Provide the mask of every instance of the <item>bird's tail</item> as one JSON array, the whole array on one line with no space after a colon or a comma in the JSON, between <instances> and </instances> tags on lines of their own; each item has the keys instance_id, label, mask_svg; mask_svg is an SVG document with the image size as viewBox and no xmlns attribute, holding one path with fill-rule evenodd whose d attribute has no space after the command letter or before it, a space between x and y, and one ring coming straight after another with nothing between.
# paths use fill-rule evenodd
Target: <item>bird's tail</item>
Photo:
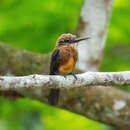
<instances>
[{"instance_id":1,"label":"bird's tail","mask_svg":"<svg viewBox=\"0 0 130 130\"><path fill-rule=\"evenodd\" d=\"M60 90L56 88L52 88L50 91L48 99L48 103L51 105L57 105L59 100L59 94ZM50 75L56 75L54 73L50 73Z\"/></svg>"},{"instance_id":2,"label":"bird's tail","mask_svg":"<svg viewBox=\"0 0 130 130\"><path fill-rule=\"evenodd\" d=\"M49 98L48 99L48 103L52 105L57 105L58 104L59 96L59 89L53 88L50 90Z\"/></svg>"}]
</instances>

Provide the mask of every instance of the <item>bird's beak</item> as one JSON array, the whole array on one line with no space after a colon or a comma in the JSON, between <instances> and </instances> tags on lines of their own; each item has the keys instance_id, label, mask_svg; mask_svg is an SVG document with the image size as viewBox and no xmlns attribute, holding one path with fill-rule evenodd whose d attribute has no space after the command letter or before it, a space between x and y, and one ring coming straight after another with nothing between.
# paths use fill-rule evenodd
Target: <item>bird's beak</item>
<instances>
[{"instance_id":1,"label":"bird's beak","mask_svg":"<svg viewBox=\"0 0 130 130\"><path fill-rule=\"evenodd\" d=\"M84 37L82 38L77 38L73 40L70 41L70 44L72 44L85 40L90 39L90 37Z\"/></svg>"}]
</instances>

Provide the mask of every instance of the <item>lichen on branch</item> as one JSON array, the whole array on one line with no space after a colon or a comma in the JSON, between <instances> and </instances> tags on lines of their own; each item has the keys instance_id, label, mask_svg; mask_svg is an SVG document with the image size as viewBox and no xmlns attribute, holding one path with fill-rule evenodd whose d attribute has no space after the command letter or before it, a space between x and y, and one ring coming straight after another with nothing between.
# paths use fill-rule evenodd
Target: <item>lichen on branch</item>
<instances>
[{"instance_id":1,"label":"lichen on branch","mask_svg":"<svg viewBox=\"0 0 130 130\"><path fill-rule=\"evenodd\" d=\"M69 89L67 88L72 88L96 85L111 86L119 85L121 86L126 85L130 85L130 71L126 71L122 72L87 72L82 74L78 74L76 75L77 79L70 75L65 77L63 76L56 76L44 75L40 75L34 74L36 75L23 76L19 76L15 77L11 76L0 76L0 90L8 90L12 89L13 90L17 90L21 88L26 88L24 89L33 88L31 87L36 88L45 87L49 89L50 88L64 88Z\"/></svg>"}]
</instances>

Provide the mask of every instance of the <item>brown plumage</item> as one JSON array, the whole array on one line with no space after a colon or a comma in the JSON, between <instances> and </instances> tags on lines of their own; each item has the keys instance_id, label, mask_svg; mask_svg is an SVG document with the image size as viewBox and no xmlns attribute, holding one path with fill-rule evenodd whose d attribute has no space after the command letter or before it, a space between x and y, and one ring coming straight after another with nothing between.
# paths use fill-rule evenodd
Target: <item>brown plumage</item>
<instances>
[{"instance_id":1,"label":"brown plumage","mask_svg":"<svg viewBox=\"0 0 130 130\"><path fill-rule=\"evenodd\" d=\"M69 45L65 46L66 45L59 47L56 48L60 50L60 55L58 59L57 57L57 63L59 64L58 73L59 74L66 75L72 72L74 67L75 67L75 65L77 61L78 56L78 52L77 49Z\"/></svg>"},{"instance_id":2,"label":"brown plumage","mask_svg":"<svg viewBox=\"0 0 130 130\"><path fill-rule=\"evenodd\" d=\"M62 34L58 39L56 43L56 46L53 52L51 57L50 70L50 75L65 75L72 74L72 72L76 64L78 57L78 51L77 49L74 45L74 43L78 42L82 40L88 39L88 37L86 38L79 38L77 39L75 35L69 34ZM51 89L51 90L48 101L49 101L49 104L53 105L57 105L59 96L59 89ZM75 75L74 77L76 78Z\"/></svg>"}]
</instances>

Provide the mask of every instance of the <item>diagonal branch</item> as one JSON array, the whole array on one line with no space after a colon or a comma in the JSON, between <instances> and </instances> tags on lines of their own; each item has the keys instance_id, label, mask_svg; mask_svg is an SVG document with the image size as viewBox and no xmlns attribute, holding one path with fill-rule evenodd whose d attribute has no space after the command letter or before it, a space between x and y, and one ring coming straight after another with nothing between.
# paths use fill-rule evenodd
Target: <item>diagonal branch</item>
<instances>
[{"instance_id":1,"label":"diagonal branch","mask_svg":"<svg viewBox=\"0 0 130 130\"><path fill-rule=\"evenodd\" d=\"M49 88L73 88L87 86L102 85L106 86L125 85L130 85L130 71L125 71L123 72L88 72L81 74L76 75L77 77L77 79L76 79L72 76L65 76L67 77L61 76L57 76L39 75L33 75L17 77L4 76L0 76L0 90L17 90L21 88L27 89L30 88L40 88L44 86L44 87Z\"/></svg>"},{"instance_id":2,"label":"diagonal branch","mask_svg":"<svg viewBox=\"0 0 130 130\"><path fill-rule=\"evenodd\" d=\"M12 47L7 44L3 43L0 42L0 75L15 75L19 76L33 74L37 73L38 74L47 74L49 71L49 67L50 53L48 54L36 54L28 51L22 50L17 49ZM44 68L46 69L43 69Z\"/></svg>"}]
</instances>

